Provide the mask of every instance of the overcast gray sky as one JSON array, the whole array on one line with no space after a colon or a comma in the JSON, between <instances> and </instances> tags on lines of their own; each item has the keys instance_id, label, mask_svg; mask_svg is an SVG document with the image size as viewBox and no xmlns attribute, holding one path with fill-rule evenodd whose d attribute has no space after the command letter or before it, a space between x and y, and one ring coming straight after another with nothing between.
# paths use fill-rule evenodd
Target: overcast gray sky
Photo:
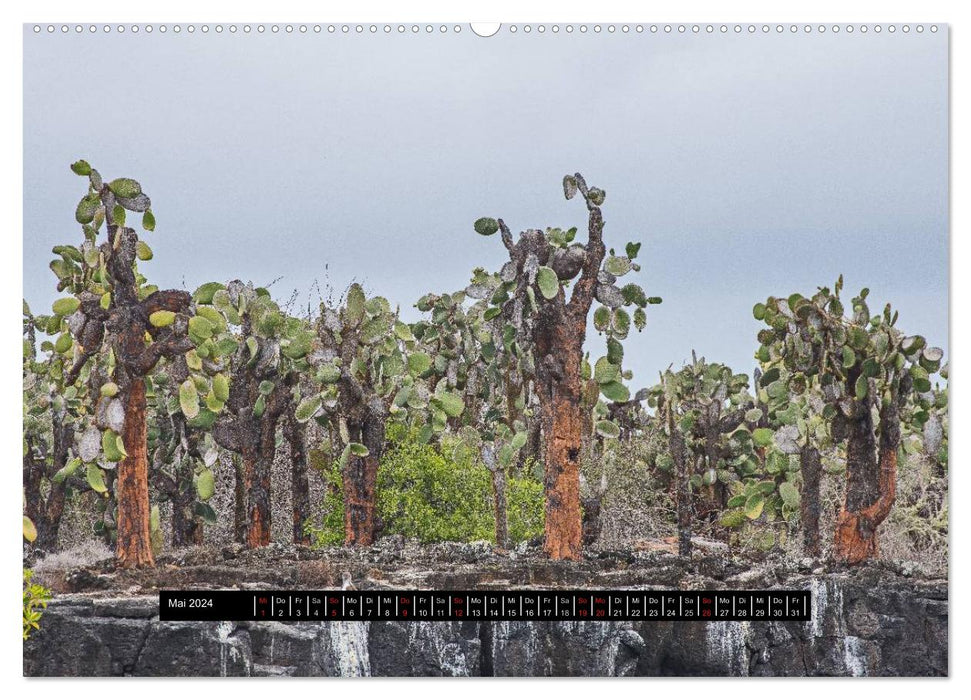
<instances>
[{"instance_id":1,"label":"overcast gray sky","mask_svg":"<svg viewBox=\"0 0 971 700\"><path fill-rule=\"evenodd\" d=\"M875 309L890 301L900 310L900 327L947 349L947 32L915 34L606 34L508 34L482 39L469 33L384 35L159 33L35 35L25 27L24 104L24 295L39 310L55 299L50 248L82 239L72 214L85 185L67 166L85 157L107 177L135 176L152 199L159 227L146 237L156 254L142 269L159 286L193 289L203 281L240 278L273 285L278 298L299 289L305 302L316 279L341 291L352 279L400 304L407 319L418 317L411 305L423 292L460 289L476 265L497 269L505 258L499 239L476 236L471 223L480 216L502 216L514 229L585 224L584 208L562 198L561 176L578 170L607 191L605 240L620 250L628 239L643 241L636 280L665 303L648 309L648 327L628 340L625 364L635 371L634 387L653 384L659 370L697 353L751 374L758 327L751 306L771 294L810 293L844 273L848 292L869 285Z\"/></svg>"}]
</instances>

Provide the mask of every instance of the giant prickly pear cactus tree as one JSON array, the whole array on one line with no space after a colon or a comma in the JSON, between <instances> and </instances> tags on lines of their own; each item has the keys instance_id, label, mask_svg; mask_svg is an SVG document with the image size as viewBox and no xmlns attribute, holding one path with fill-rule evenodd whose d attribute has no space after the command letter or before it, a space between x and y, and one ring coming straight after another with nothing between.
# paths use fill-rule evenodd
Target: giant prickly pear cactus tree
<instances>
[{"instance_id":1,"label":"giant prickly pear cactus tree","mask_svg":"<svg viewBox=\"0 0 971 700\"><path fill-rule=\"evenodd\" d=\"M481 407L480 390L484 382L483 366L470 360L474 357L478 360L482 338L482 303L476 303L465 309L468 296L463 290L449 294L425 294L414 304L419 311L428 314L427 320L423 319L409 326L411 337L404 336L413 353L421 353L431 358L431 367L420 379L439 397L447 395L451 398L444 404L440 399L428 405L420 400L412 406L412 418L420 417L423 410L430 410L431 419L422 426L419 437L422 442L430 441L449 426L457 428ZM406 395L411 399L415 398L409 390Z\"/></svg>"},{"instance_id":2,"label":"giant prickly pear cactus tree","mask_svg":"<svg viewBox=\"0 0 971 700\"><path fill-rule=\"evenodd\" d=\"M120 404L114 396L116 386L105 379L110 369L110 357L103 354L86 365L72 384L65 384L65 376L74 361L75 348L73 339L56 314L33 316L25 301L24 309L23 408L23 475L25 515L31 523L31 540L36 548L49 552L55 549L66 502L76 495L91 494L97 498L96 509L101 516L94 523L94 532L112 546L116 540L116 505L114 491L116 465L123 455L116 447L124 415ZM38 356L35 329L57 338L41 340Z\"/></svg>"},{"instance_id":3,"label":"giant prickly pear cactus tree","mask_svg":"<svg viewBox=\"0 0 971 700\"><path fill-rule=\"evenodd\" d=\"M206 408L222 409L222 415L213 422L212 435L220 446L239 455L237 474L237 499L246 504L240 511L236 537L250 549L269 545L272 534L272 467L276 453L277 429L293 402L299 399L297 388L301 374L309 368L306 357L312 347L313 335L306 321L286 315L271 298L268 290L234 280L226 285L208 284L195 291L198 303L210 303L239 334L233 333L209 326L208 330L215 347L228 356L228 381L221 383L219 393L213 395L214 406Z\"/></svg>"},{"instance_id":4,"label":"giant prickly pear cactus tree","mask_svg":"<svg viewBox=\"0 0 971 700\"><path fill-rule=\"evenodd\" d=\"M435 358L436 371L441 374L449 390L461 393L466 408L463 414L452 419L456 424L462 423L458 433L467 447L477 449L481 460L491 474L496 544L502 548L510 547L507 500L507 476L529 441L531 430L539 427L531 405L535 392L530 358L515 353L515 334L508 330L501 314L491 314L487 321L484 313L489 309L488 300L502 283L498 275L475 269L471 283L463 291L447 294L422 296L417 305L420 310L430 313L431 319L414 324L413 329L423 349ZM465 306L468 299L475 299L472 304Z\"/></svg>"},{"instance_id":5,"label":"giant prickly pear cactus tree","mask_svg":"<svg viewBox=\"0 0 971 700\"><path fill-rule=\"evenodd\" d=\"M78 413L83 411L78 385L63 386L65 355L70 349L71 339L68 334L58 339L56 343L46 339L41 345L47 356L38 359L35 329L45 330L48 318L35 319L24 301L23 392L23 477L25 517L29 520L30 541L42 551L51 552L55 549L66 499L73 486L77 490L80 479L68 480L81 465L80 460L71 456Z\"/></svg>"},{"instance_id":6,"label":"giant prickly pear cactus tree","mask_svg":"<svg viewBox=\"0 0 971 700\"><path fill-rule=\"evenodd\" d=\"M819 524L821 513L821 482L823 474L821 453L835 445L830 429L830 422L823 417L825 402L818 382L808 381L802 373L796 379L779 356L773 359L764 344L756 354L761 366L756 370L755 379L758 398L758 426L753 433L768 477L777 478L781 475L789 479L789 485L780 484L783 501L782 515L787 519L798 509L803 539L804 552L811 557L818 557L822 554ZM801 486L797 487L794 478L796 470L801 477ZM795 469L791 459L798 455L798 465ZM756 306L756 313L760 313L761 306Z\"/></svg>"},{"instance_id":7,"label":"giant prickly pear cactus tree","mask_svg":"<svg viewBox=\"0 0 971 700\"><path fill-rule=\"evenodd\" d=\"M754 308L755 317L770 326L760 332L759 358L764 364L779 364L772 376L767 370L761 391L772 412L791 411L801 436L805 431L799 421L798 408L790 406L790 394L803 394L811 382L818 385L824 404L821 416L829 423L829 431L835 441L846 441L846 497L836 523L833 552L836 559L849 564L861 563L878 555L877 529L890 512L895 499L898 452L901 441L901 412L910 399L929 404L932 400L930 376L940 369L943 352L938 348L928 347L923 336L907 336L896 328L897 315L888 303L881 314L870 315L867 288L852 300L848 311L839 297L843 284L841 276L833 289L822 287L808 299L797 293L785 298L771 297Z\"/></svg>"},{"instance_id":8,"label":"giant prickly pear cactus tree","mask_svg":"<svg viewBox=\"0 0 971 700\"><path fill-rule=\"evenodd\" d=\"M544 469L545 511L545 551L553 559L579 559L582 547L579 467L586 419L581 405L584 382L581 374L588 315L595 299L602 305L595 311L594 324L608 334L608 356L597 363L597 381L605 397L615 400L628 400L630 391L623 385L622 342L633 325L640 329L646 321L644 306L660 299L648 299L637 284L616 287L617 279L640 267L633 260L641 244L628 244L625 255L608 254L603 241L604 222L601 209L606 193L601 189L588 186L580 173L563 178L564 194L570 200L579 192L588 208L587 243L573 243L577 229L526 229L516 241L502 219L480 218L475 223L475 231L483 236L499 233L510 258L499 273L501 283L491 297L486 319L501 316L511 338L511 352L531 357L545 441ZM624 307L636 306L632 317Z\"/></svg>"},{"instance_id":9,"label":"giant prickly pear cactus tree","mask_svg":"<svg viewBox=\"0 0 971 700\"><path fill-rule=\"evenodd\" d=\"M679 554L687 557L692 551L691 528L694 517L692 491L707 490L710 499L720 505L724 504L727 486L740 478L737 472L749 467L752 441L745 425L747 414L752 408L752 400L747 390L748 375L734 373L728 366L696 358L693 353L692 363L675 372L668 370L662 374L661 382L650 390L649 404L657 407L666 432L675 476Z\"/></svg>"},{"instance_id":10,"label":"giant prickly pear cactus tree","mask_svg":"<svg viewBox=\"0 0 971 700\"><path fill-rule=\"evenodd\" d=\"M143 229L154 230L155 220L149 199L137 181L124 177L105 183L99 173L83 160L72 164L72 171L88 180L88 192L77 205L76 220L82 225L85 239L81 247L59 246L60 259L52 261L51 268L58 277L58 289L71 294L54 302L53 312L60 325L72 335L74 363L63 378L67 385L73 384L89 361L100 353L109 353L111 375L101 389L102 399L117 400L123 419L117 423L118 431L109 428L104 434L104 450L110 457L120 453L115 484L118 513L116 555L120 566L153 566L148 480L146 377L161 359L186 353L194 347L188 333L189 319L193 314L190 294L176 290L160 291L139 273L137 261L151 259L151 251L134 230L125 225L128 212L141 213ZM160 326L150 320L163 315L169 322ZM99 245L103 223L106 231Z\"/></svg>"},{"instance_id":11,"label":"giant prickly pear cactus tree","mask_svg":"<svg viewBox=\"0 0 971 700\"><path fill-rule=\"evenodd\" d=\"M317 327L318 344L311 357L322 390L303 399L296 409L295 417L299 422L315 418L321 423L335 425L343 447L338 461L343 487L345 543L354 547L373 544L378 530L376 489L379 463L385 449L387 421L421 422L424 440L445 429L449 418L459 416L465 408L461 395L450 388L447 379L437 377L435 359L420 348L412 328L400 321L384 296L367 297L362 286L356 283L349 286L343 306L322 305Z\"/></svg>"},{"instance_id":12,"label":"giant prickly pear cactus tree","mask_svg":"<svg viewBox=\"0 0 971 700\"><path fill-rule=\"evenodd\" d=\"M221 401L216 394L222 392L227 379L219 370L223 369L222 363L216 364L204 344L199 347L207 355L206 363L212 372L211 384L196 383L192 374L203 372L203 360L196 350L168 361L151 376L148 393L152 414L149 430L149 447L152 453L151 481L159 493L172 504L172 540L176 548L202 544L204 523L216 523L216 511L207 503L215 492L215 478L212 468L218 457L218 451L208 430L215 416L207 405L205 414L190 402L183 405L181 397L186 391L186 382L191 382L197 393L212 394L208 404ZM204 308L198 305L197 312Z\"/></svg>"},{"instance_id":13,"label":"giant prickly pear cactus tree","mask_svg":"<svg viewBox=\"0 0 971 700\"><path fill-rule=\"evenodd\" d=\"M377 296L369 300L360 284L351 284L343 307L335 308L322 304L317 330L320 347L312 356L322 391L303 400L297 409L296 418L303 422L319 415L336 423L342 447L339 463L343 489L345 544L365 546L373 543L377 535L376 510L376 491L378 467L385 447L387 422L398 379L408 371L408 360L400 348L399 336L411 337L411 330L397 321L386 299ZM431 360L426 354L414 360L414 370L419 373L429 370Z\"/></svg>"}]
</instances>

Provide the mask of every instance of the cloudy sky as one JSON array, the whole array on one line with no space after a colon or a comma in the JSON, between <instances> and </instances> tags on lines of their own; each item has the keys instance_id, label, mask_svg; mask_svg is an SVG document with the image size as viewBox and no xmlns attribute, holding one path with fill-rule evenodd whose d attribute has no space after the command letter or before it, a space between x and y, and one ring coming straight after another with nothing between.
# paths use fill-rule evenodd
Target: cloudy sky
<instances>
[{"instance_id":1,"label":"cloudy sky","mask_svg":"<svg viewBox=\"0 0 971 700\"><path fill-rule=\"evenodd\" d=\"M947 149L948 51L946 33L902 34L573 34L501 33L487 40L470 34L293 34L35 34L24 29L24 295L35 308L46 308L55 296L50 247L82 239L72 214L85 185L67 166L84 157L108 177L135 176L152 199L159 227L148 238L156 257L142 269L157 285L191 289L208 280L251 279L286 299L296 289L303 304L317 299L317 288L343 289L353 279L400 304L405 318L418 318L412 304L424 292L460 289L476 266L498 269L504 258L501 242L474 234L471 223L480 216L502 216L514 229L585 224L583 206L562 199L561 176L576 171L607 191L605 240L620 250L628 240L642 240L638 283L665 302L649 309L648 328L628 341L627 361L637 387L655 382L658 371L698 353L750 374L759 325L751 316L752 305L770 294L810 293L844 273L848 292L868 285L875 309L890 301L900 310L900 327L947 349L948 315Z\"/></svg>"}]
</instances>

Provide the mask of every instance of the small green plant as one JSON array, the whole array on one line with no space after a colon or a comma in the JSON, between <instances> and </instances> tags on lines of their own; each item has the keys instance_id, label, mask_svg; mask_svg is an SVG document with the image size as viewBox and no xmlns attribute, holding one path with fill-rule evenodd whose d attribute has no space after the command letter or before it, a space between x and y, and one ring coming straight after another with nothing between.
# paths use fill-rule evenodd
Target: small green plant
<instances>
[{"instance_id":1,"label":"small green plant","mask_svg":"<svg viewBox=\"0 0 971 700\"><path fill-rule=\"evenodd\" d=\"M23 569L23 639L27 640L33 630L40 630L39 623L42 614L41 609L46 609L48 602L52 596L51 592L42 586L32 582L33 572L29 569Z\"/></svg>"}]
</instances>

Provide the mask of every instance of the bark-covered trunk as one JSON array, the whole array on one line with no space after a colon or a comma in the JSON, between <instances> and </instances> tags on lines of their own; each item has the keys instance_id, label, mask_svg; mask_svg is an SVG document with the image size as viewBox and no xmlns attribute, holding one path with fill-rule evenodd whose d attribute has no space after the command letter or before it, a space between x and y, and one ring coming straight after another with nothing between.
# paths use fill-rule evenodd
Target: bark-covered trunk
<instances>
[{"instance_id":1,"label":"bark-covered trunk","mask_svg":"<svg viewBox=\"0 0 971 700\"><path fill-rule=\"evenodd\" d=\"M109 548L115 548L117 540L117 524L116 520L117 508L116 495L117 470L109 471L105 475L105 484L107 488L107 498L98 501L98 508L100 512L100 520L96 522L94 528L96 533Z\"/></svg>"},{"instance_id":2,"label":"bark-covered trunk","mask_svg":"<svg viewBox=\"0 0 971 700\"><path fill-rule=\"evenodd\" d=\"M57 547L58 535L65 504L66 483L53 483L52 477L67 464L69 453L74 437L73 425L62 420L61 415L55 414L52 427L53 438L49 465L46 456L37 456L34 451L34 445L29 443L27 452L23 457L23 478L26 515L32 520L38 533L33 546L46 552L53 552ZM43 482L46 478L48 485L47 496L43 494Z\"/></svg>"},{"instance_id":3,"label":"bark-covered trunk","mask_svg":"<svg viewBox=\"0 0 971 700\"><path fill-rule=\"evenodd\" d=\"M668 421L669 433L669 448L674 465L678 540L678 550L680 556L690 556L692 548L691 537L691 502L688 459L684 440L671 414Z\"/></svg>"},{"instance_id":4,"label":"bark-covered trunk","mask_svg":"<svg viewBox=\"0 0 971 700\"><path fill-rule=\"evenodd\" d=\"M125 411L123 439L127 456L120 461L117 468L116 494L118 505L116 556L120 567L154 566L150 534L150 512L148 486L147 426L146 417L146 391L144 377L132 377L125 390L123 399Z\"/></svg>"},{"instance_id":5,"label":"bark-covered trunk","mask_svg":"<svg viewBox=\"0 0 971 700\"><path fill-rule=\"evenodd\" d=\"M584 546L591 546L596 542L600 535L602 528L602 520L601 516L602 510L603 492L599 491L587 497L582 499L583 512L582 519L582 541Z\"/></svg>"},{"instance_id":6,"label":"bark-covered trunk","mask_svg":"<svg viewBox=\"0 0 971 700\"><path fill-rule=\"evenodd\" d=\"M37 533L37 537L34 543L35 547L49 553L55 551L57 547L60 523L60 516L52 517L49 513L47 517L43 517L39 520L33 520ZM56 498L60 501L61 507L60 509L63 513L63 493Z\"/></svg>"},{"instance_id":7,"label":"bark-covered trunk","mask_svg":"<svg viewBox=\"0 0 971 700\"><path fill-rule=\"evenodd\" d=\"M173 500L172 531L173 546L178 547L196 546L203 544L203 527L194 516L191 504L182 504Z\"/></svg>"},{"instance_id":8,"label":"bark-covered trunk","mask_svg":"<svg viewBox=\"0 0 971 700\"><path fill-rule=\"evenodd\" d=\"M243 437L236 470L234 526L238 540L248 548L252 549L268 545L271 540L272 513L270 500L271 494L270 478L275 450L271 434L271 442L268 449L261 437L262 429L258 426L249 426Z\"/></svg>"},{"instance_id":9,"label":"bark-covered trunk","mask_svg":"<svg viewBox=\"0 0 971 700\"><path fill-rule=\"evenodd\" d=\"M41 478L45 465L34 463L29 454L24 457L24 491L26 504L25 512L34 524L37 534L33 544L35 548L51 553L56 549L61 518L63 512L65 499L63 486L51 483L49 492L46 498L43 496Z\"/></svg>"},{"instance_id":10,"label":"bark-covered trunk","mask_svg":"<svg viewBox=\"0 0 971 700\"><path fill-rule=\"evenodd\" d=\"M305 524L310 516L310 502L307 453L306 446L306 432L304 424L298 422L291 413L283 427L290 451L291 471L291 496L293 523L293 544L310 545L310 536L305 529Z\"/></svg>"},{"instance_id":11,"label":"bark-covered trunk","mask_svg":"<svg viewBox=\"0 0 971 700\"><path fill-rule=\"evenodd\" d=\"M158 441L162 446L156 451L151 474L153 487L172 502L172 517L171 524L173 545L177 547L197 546L203 543L204 522L195 514L196 490L194 483L196 461L201 459L199 452L199 429L190 428L183 413L177 412L158 422ZM174 386L179 386L191 376L185 356L181 355L172 360L169 366L170 383ZM168 464L175 470L169 474Z\"/></svg>"},{"instance_id":12,"label":"bark-covered trunk","mask_svg":"<svg viewBox=\"0 0 971 700\"><path fill-rule=\"evenodd\" d=\"M804 445L800 451L800 469L803 480L803 487L801 497L801 520L803 531L805 553L811 557L819 557L821 553L820 541L819 522L821 510L820 499L821 461L818 449L811 445Z\"/></svg>"},{"instance_id":13,"label":"bark-covered trunk","mask_svg":"<svg viewBox=\"0 0 971 700\"><path fill-rule=\"evenodd\" d=\"M273 341L258 337L256 351L242 345L234 357L229 397L222 415L213 426L212 435L217 444L235 454L235 486L234 533L238 541L250 549L267 546L272 540L272 469L276 453L276 437L279 420L292 408L292 388L297 376L292 373L281 375L276 368L277 344ZM242 335L252 337L252 319L244 313ZM273 383L273 388L267 393L260 390L263 383ZM255 410L262 402L262 411Z\"/></svg>"},{"instance_id":14,"label":"bark-covered trunk","mask_svg":"<svg viewBox=\"0 0 971 700\"><path fill-rule=\"evenodd\" d=\"M559 391L547 423L550 427L550 437L545 460L546 512L545 530L546 538L545 549L548 555L555 559L580 559L582 543L582 517L580 503L579 480L580 456L582 448L582 415L577 406L566 396L569 392L563 387Z\"/></svg>"},{"instance_id":15,"label":"bark-covered trunk","mask_svg":"<svg viewBox=\"0 0 971 700\"><path fill-rule=\"evenodd\" d=\"M345 496L345 544L351 546L367 546L373 544L375 531L375 501L377 474L379 463L377 458L370 454L366 456L350 456L345 467L343 476Z\"/></svg>"},{"instance_id":16,"label":"bark-covered trunk","mask_svg":"<svg viewBox=\"0 0 971 700\"><path fill-rule=\"evenodd\" d=\"M553 559L579 560L582 550L582 518L580 494L580 461L583 447L584 417L580 371L584 330L583 325L569 325L565 319L556 323L537 345L541 357L547 358L537 369L543 433L546 437L544 464L545 518L545 551Z\"/></svg>"},{"instance_id":17,"label":"bark-covered trunk","mask_svg":"<svg viewBox=\"0 0 971 700\"><path fill-rule=\"evenodd\" d=\"M176 492L172 498L172 537L173 545L177 547L185 547L203 544L203 525L195 515L194 510L195 496L190 473L185 480L179 478ZM187 460L186 468L191 469L191 461Z\"/></svg>"},{"instance_id":18,"label":"bark-covered trunk","mask_svg":"<svg viewBox=\"0 0 971 700\"><path fill-rule=\"evenodd\" d=\"M246 532L247 510L246 506L247 478L245 466L241 455L233 453L232 458L234 473L234 508L233 537L235 542L244 544L246 539Z\"/></svg>"},{"instance_id":19,"label":"bark-covered trunk","mask_svg":"<svg viewBox=\"0 0 971 700\"><path fill-rule=\"evenodd\" d=\"M871 403L869 398L861 402L857 402L848 424L846 455L847 464L845 509L852 512L860 511L876 501L879 496L879 481L880 469L876 456L876 446L875 429L871 409Z\"/></svg>"},{"instance_id":20,"label":"bark-covered trunk","mask_svg":"<svg viewBox=\"0 0 971 700\"><path fill-rule=\"evenodd\" d=\"M272 523L271 483L272 469L275 457L275 422L270 426L268 421L262 421L259 427L260 439L256 451L248 450L243 454L244 472L248 475L247 504L247 517L245 543L248 548L266 547L271 541Z\"/></svg>"},{"instance_id":21,"label":"bark-covered trunk","mask_svg":"<svg viewBox=\"0 0 971 700\"><path fill-rule=\"evenodd\" d=\"M181 290L156 291L139 300L140 287L135 271L138 237L134 230L114 223L112 212L114 198L105 186L101 193L105 205L109 238L100 246L107 263L108 280L111 284L111 298L107 316L100 306L83 305L87 319L80 334L83 342L81 356L64 379L67 384L74 383L81 368L100 347L106 330L112 335L110 343L116 362L116 380L121 387L125 417L122 437L127 455L118 463L114 494L118 505L116 551L117 564L123 567L154 566L150 533L150 510L148 480L146 377L163 357L171 359L187 352L193 345L183 330L177 330L175 325L159 329L148 322L155 311L187 312L191 305L191 295ZM110 517L110 501L105 517L106 525Z\"/></svg>"},{"instance_id":22,"label":"bark-covered trunk","mask_svg":"<svg viewBox=\"0 0 971 700\"><path fill-rule=\"evenodd\" d=\"M494 514L494 530L497 547L508 549L510 545L508 526L508 508L506 491L507 485L505 471L497 459L493 445L484 442L482 447L481 456L483 462L489 470L491 475L493 508Z\"/></svg>"},{"instance_id":23,"label":"bark-covered trunk","mask_svg":"<svg viewBox=\"0 0 971 700\"><path fill-rule=\"evenodd\" d=\"M373 544L376 534L376 490L378 469L383 452L385 439L385 412L376 406L368 408L360 422L355 425L348 424L351 440L364 445L369 453L365 456L350 455L343 472L344 501L345 511L345 544L352 546L367 546Z\"/></svg>"},{"instance_id":24,"label":"bark-covered trunk","mask_svg":"<svg viewBox=\"0 0 971 700\"><path fill-rule=\"evenodd\" d=\"M857 564L876 557L878 552L877 528L889 514L895 499L897 462L897 452L900 442L899 409L895 398L880 410L880 422L879 461L874 456L873 422L868 403L864 415L851 422L847 452L847 491L844 506L837 519L834 547L834 558L848 564ZM869 426L868 434L864 434L865 426Z\"/></svg>"}]
</instances>

